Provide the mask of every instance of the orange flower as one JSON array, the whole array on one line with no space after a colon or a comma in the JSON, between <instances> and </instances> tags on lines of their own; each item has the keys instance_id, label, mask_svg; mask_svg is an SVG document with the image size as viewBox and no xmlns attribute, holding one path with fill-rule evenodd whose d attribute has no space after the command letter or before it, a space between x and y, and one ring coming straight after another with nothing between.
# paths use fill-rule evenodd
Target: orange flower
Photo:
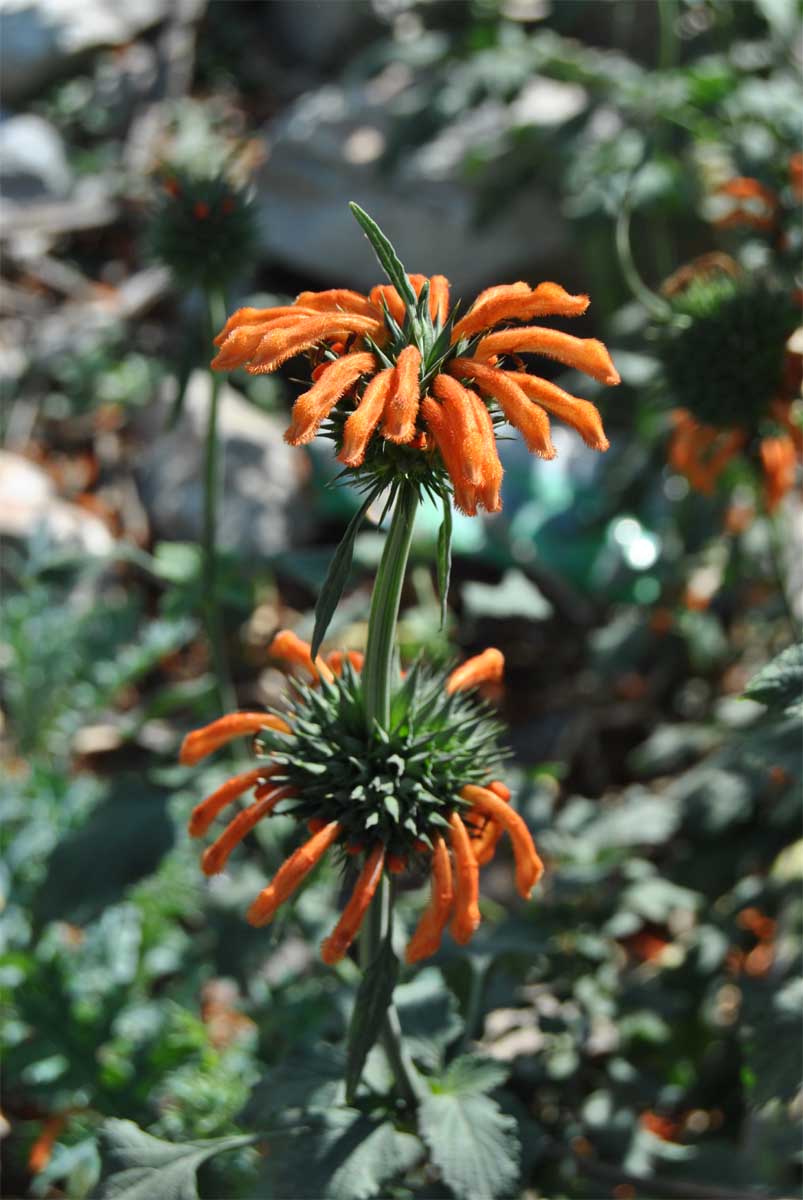
<instances>
[{"instance_id":1,"label":"orange flower","mask_svg":"<svg viewBox=\"0 0 803 1200\"><path fill-rule=\"evenodd\" d=\"M518 892L526 899L542 874L542 866L526 824L510 806L510 791L501 781L489 780L487 787L467 782L456 799L452 788L438 810L443 832L438 826L409 835L401 853L396 841L392 850L377 832L376 818L355 823L353 810L316 805L312 816L307 808L301 815L309 830L308 839L287 859L249 908L248 921L257 927L268 923L333 845L351 858L363 861L350 898L333 932L322 943L321 956L330 965L343 958L359 931L384 871L393 874L425 863L432 879L432 896L407 947L406 960L411 963L436 953L447 924L459 944L468 941L481 921L478 900L479 868L491 859L501 834L509 832L513 845ZM253 735L270 730L279 735L280 750L267 750L267 762L230 779L195 807L188 823L191 836L202 836L222 811L253 789L254 800L237 813L201 858L204 874L221 872L233 850L261 820L269 818L285 800L292 811L303 804L303 785L288 782L287 770L293 729L293 716L236 712L186 736L180 753L182 763L194 763L239 735ZM271 653L307 673L319 708L334 694L345 671L355 680L362 666L362 655L336 651L312 661L309 645L286 629L275 636ZM443 688L449 697L501 679L505 659L498 650L490 649L462 664L449 675ZM305 760L302 771L310 771L310 763Z\"/></svg>"},{"instance_id":2,"label":"orange flower","mask_svg":"<svg viewBox=\"0 0 803 1200\"><path fill-rule=\"evenodd\" d=\"M779 205L778 195L772 190L753 177L733 177L717 188L714 195L724 202L725 211L714 219L713 224L720 229L729 229L735 227L746 226L761 231L770 231L775 227Z\"/></svg>"},{"instance_id":3,"label":"orange flower","mask_svg":"<svg viewBox=\"0 0 803 1200\"><path fill-rule=\"evenodd\" d=\"M230 317L214 341L219 348L211 366L221 371L243 366L252 374L271 372L299 353L312 354L312 387L296 400L285 439L294 446L309 442L329 417L333 422L326 431L338 441L340 462L351 469L368 467L373 448L383 452L386 465L389 443L439 459L452 481L456 506L472 516L480 508L498 512L502 470L495 444L492 420L496 409L522 433L529 449L544 458L553 458L548 411L573 426L593 449L608 449L598 409L544 379L526 374L517 356L524 353L544 355L588 374L609 386L620 380L604 344L594 339L581 339L542 326L516 324L547 316L574 317L585 313L589 297L569 294L557 284L546 281L533 288L521 281L485 289L459 321L450 306L449 283L443 276L408 275L410 290L407 301L391 283L372 288L367 296L344 289L301 293L293 304L266 309L242 308ZM503 356L512 356L519 369L513 373L497 365Z\"/></svg>"}]
</instances>

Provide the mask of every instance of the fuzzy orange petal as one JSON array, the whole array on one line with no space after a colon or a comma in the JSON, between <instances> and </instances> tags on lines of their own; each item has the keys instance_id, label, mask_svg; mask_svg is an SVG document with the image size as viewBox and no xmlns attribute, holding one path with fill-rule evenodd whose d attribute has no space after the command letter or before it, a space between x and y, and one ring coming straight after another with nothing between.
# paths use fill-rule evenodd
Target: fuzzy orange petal
<instances>
[{"instance_id":1,"label":"fuzzy orange petal","mask_svg":"<svg viewBox=\"0 0 803 1200\"><path fill-rule=\"evenodd\" d=\"M213 370L230 370L248 363L264 337L273 330L288 329L313 315L303 310L256 324L241 325L233 329L221 346L217 354L211 361L210 365Z\"/></svg>"},{"instance_id":2,"label":"fuzzy orange petal","mask_svg":"<svg viewBox=\"0 0 803 1200\"><path fill-rule=\"evenodd\" d=\"M482 481L478 490L483 505L490 514L500 511L502 507L500 491L504 472L499 456L492 418L485 404L477 393L471 389L465 389L472 407L475 423L480 437L482 461Z\"/></svg>"},{"instance_id":3,"label":"fuzzy orange petal","mask_svg":"<svg viewBox=\"0 0 803 1200\"><path fill-rule=\"evenodd\" d=\"M383 436L394 442L404 444L410 441L414 435L420 399L420 377L421 357L420 352L415 345L409 345L402 350L397 359L392 382L384 408Z\"/></svg>"},{"instance_id":4,"label":"fuzzy orange petal","mask_svg":"<svg viewBox=\"0 0 803 1200\"><path fill-rule=\"evenodd\" d=\"M451 432L452 443L460 449L460 462L463 475L467 482L475 488L481 486L483 479L484 444L481 430L475 418L474 408L467 390L455 379L448 375L438 374L433 381L433 392L442 403L444 415Z\"/></svg>"},{"instance_id":5,"label":"fuzzy orange petal","mask_svg":"<svg viewBox=\"0 0 803 1200\"><path fill-rule=\"evenodd\" d=\"M316 311L327 312L338 310L368 317L377 320L381 320L382 316L381 310L364 295L350 289L338 288L317 292L308 291L300 293L295 301L297 305Z\"/></svg>"},{"instance_id":6,"label":"fuzzy orange petal","mask_svg":"<svg viewBox=\"0 0 803 1200\"><path fill-rule=\"evenodd\" d=\"M442 325L447 321L449 310L450 287L448 279L441 275L435 275L430 278L429 308L432 320Z\"/></svg>"},{"instance_id":7,"label":"fuzzy orange petal","mask_svg":"<svg viewBox=\"0 0 803 1200\"><path fill-rule=\"evenodd\" d=\"M447 694L468 690L487 682L500 682L503 676L505 663L504 655L497 648L488 648L480 654L472 657L451 672L446 683L446 690Z\"/></svg>"},{"instance_id":8,"label":"fuzzy orange petal","mask_svg":"<svg viewBox=\"0 0 803 1200\"><path fill-rule=\"evenodd\" d=\"M359 931L363 920L372 900L381 877L385 854L384 848L380 843L371 853L367 859L348 902L334 930L321 944L321 958L328 965L334 965L342 959Z\"/></svg>"},{"instance_id":9,"label":"fuzzy orange petal","mask_svg":"<svg viewBox=\"0 0 803 1200\"><path fill-rule=\"evenodd\" d=\"M339 822L330 822L311 837L282 864L271 883L260 893L248 910L247 919L253 926L262 926L270 922L281 904L289 898L315 866L329 847L334 843L342 831Z\"/></svg>"},{"instance_id":10,"label":"fuzzy orange petal","mask_svg":"<svg viewBox=\"0 0 803 1200\"><path fill-rule=\"evenodd\" d=\"M361 672L364 664L364 654L359 651L345 651L335 650L328 653L326 659L327 663L336 676L342 675L345 662L348 661L356 672Z\"/></svg>"},{"instance_id":11,"label":"fuzzy orange petal","mask_svg":"<svg viewBox=\"0 0 803 1200\"><path fill-rule=\"evenodd\" d=\"M321 423L345 394L362 375L374 371L377 365L375 356L367 352L354 352L329 363L312 388L298 397L293 406L291 424L283 437L291 445L305 444L314 438Z\"/></svg>"},{"instance_id":12,"label":"fuzzy orange petal","mask_svg":"<svg viewBox=\"0 0 803 1200\"><path fill-rule=\"evenodd\" d=\"M502 289L493 297L481 304L477 304L454 328L452 342L460 337L471 336L504 320L526 320L543 316L578 316L585 312L589 304L589 297L585 295L572 295L556 283L544 282L531 291L523 292L521 284L509 285L509 290Z\"/></svg>"},{"instance_id":13,"label":"fuzzy orange petal","mask_svg":"<svg viewBox=\"0 0 803 1200\"><path fill-rule=\"evenodd\" d=\"M181 748L179 758L182 764L191 766L236 738L245 734L255 734L265 728L284 733L290 733L290 727L285 720L268 713L236 712L222 717L202 728L185 735Z\"/></svg>"},{"instance_id":14,"label":"fuzzy orange petal","mask_svg":"<svg viewBox=\"0 0 803 1200\"><path fill-rule=\"evenodd\" d=\"M476 351L476 357L482 361L497 355L513 353L538 353L580 370L608 386L620 383L620 378L603 343L595 339L580 339L556 330L538 326L523 327L507 329L490 334L481 340Z\"/></svg>"},{"instance_id":15,"label":"fuzzy orange petal","mask_svg":"<svg viewBox=\"0 0 803 1200\"><path fill-rule=\"evenodd\" d=\"M609 443L604 431L599 411L593 404L570 394L551 382L524 372L505 372L518 385L527 396L536 401L545 409L578 431L585 442L595 450L604 451L609 448Z\"/></svg>"},{"instance_id":16,"label":"fuzzy orange petal","mask_svg":"<svg viewBox=\"0 0 803 1200\"><path fill-rule=\"evenodd\" d=\"M434 954L439 948L443 932L449 920L454 900L454 890L450 857L444 838L439 834L433 838L432 870L431 881L431 898L429 906L425 909L405 951L405 961L411 964Z\"/></svg>"},{"instance_id":17,"label":"fuzzy orange petal","mask_svg":"<svg viewBox=\"0 0 803 1200\"><path fill-rule=\"evenodd\" d=\"M462 797L507 830L512 839L516 868L516 881L517 889L524 899L528 899L533 888L543 874L543 865L538 854L527 826L522 819L504 800L489 789L473 785L467 785L460 793Z\"/></svg>"},{"instance_id":18,"label":"fuzzy orange petal","mask_svg":"<svg viewBox=\"0 0 803 1200\"><path fill-rule=\"evenodd\" d=\"M316 681L322 676L330 682L333 678L333 673L320 655L316 659L314 664L311 655L311 646L291 630L280 630L275 635L268 649L269 656L296 666L303 667Z\"/></svg>"},{"instance_id":19,"label":"fuzzy orange petal","mask_svg":"<svg viewBox=\"0 0 803 1200\"><path fill-rule=\"evenodd\" d=\"M773 512L794 484L797 458L794 442L788 435L765 437L760 442L760 455L765 476L765 485L764 489L766 506L769 512Z\"/></svg>"},{"instance_id":20,"label":"fuzzy orange petal","mask_svg":"<svg viewBox=\"0 0 803 1200\"><path fill-rule=\"evenodd\" d=\"M397 323L402 327L406 314L406 309L404 303L395 288L391 285L380 285L373 288L369 294L369 299L372 304L381 310L383 304Z\"/></svg>"},{"instance_id":21,"label":"fuzzy orange petal","mask_svg":"<svg viewBox=\"0 0 803 1200\"><path fill-rule=\"evenodd\" d=\"M294 305L289 305L264 308L243 307L237 310L229 317L221 330L212 341L214 345L221 346L229 337L233 331L244 326L259 326L300 315L310 315L312 310Z\"/></svg>"},{"instance_id":22,"label":"fuzzy orange petal","mask_svg":"<svg viewBox=\"0 0 803 1200\"><path fill-rule=\"evenodd\" d=\"M553 459L556 453L551 441L549 420L545 412L531 401L517 384L505 372L472 359L455 358L447 366L448 372L456 377L467 376L475 381L479 388L498 401L508 421L520 431L529 450L546 459Z\"/></svg>"},{"instance_id":23,"label":"fuzzy orange petal","mask_svg":"<svg viewBox=\"0 0 803 1200\"><path fill-rule=\"evenodd\" d=\"M394 378L394 368L387 368L373 377L367 385L358 406L345 423L343 437L343 445L337 459L349 467L359 467L364 460L368 444L382 416Z\"/></svg>"},{"instance_id":24,"label":"fuzzy orange petal","mask_svg":"<svg viewBox=\"0 0 803 1200\"><path fill-rule=\"evenodd\" d=\"M449 816L450 840L455 862L456 889L454 914L450 927L450 931L454 939L460 944L465 944L471 937L479 925L481 917L478 905L479 889L479 872L466 827L458 814L454 812Z\"/></svg>"},{"instance_id":25,"label":"fuzzy orange petal","mask_svg":"<svg viewBox=\"0 0 803 1200\"><path fill-rule=\"evenodd\" d=\"M266 767L259 767L232 777L195 807L190 817L188 828L190 836L197 837L204 834L210 825L221 811L249 789L279 769L275 765Z\"/></svg>"},{"instance_id":26,"label":"fuzzy orange petal","mask_svg":"<svg viewBox=\"0 0 803 1200\"><path fill-rule=\"evenodd\" d=\"M280 800L297 794L290 786L272 788L268 794L257 800L241 812L233 819L222 833L205 851L200 864L205 875L216 874L223 870L231 853L263 818L271 813Z\"/></svg>"},{"instance_id":27,"label":"fuzzy orange petal","mask_svg":"<svg viewBox=\"0 0 803 1200\"><path fill-rule=\"evenodd\" d=\"M452 430L441 405L427 395L421 403L421 413L436 443L453 484L455 504L459 510L470 516L477 515L477 491L465 478L463 469L461 449L454 441Z\"/></svg>"},{"instance_id":28,"label":"fuzzy orange petal","mask_svg":"<svg viewBox=\"0 0 803 1200\"><path fill-rule=\"evenodd\" d=\"M288 328L280 328L265 335L252 356L248 369L251 374L271 373L287 360L321 342L328 340L342 340L349 332L380 338L384 329L381 322L357 315L345 313L331 313L307 318Z\"/></svg>"}]
</instances>

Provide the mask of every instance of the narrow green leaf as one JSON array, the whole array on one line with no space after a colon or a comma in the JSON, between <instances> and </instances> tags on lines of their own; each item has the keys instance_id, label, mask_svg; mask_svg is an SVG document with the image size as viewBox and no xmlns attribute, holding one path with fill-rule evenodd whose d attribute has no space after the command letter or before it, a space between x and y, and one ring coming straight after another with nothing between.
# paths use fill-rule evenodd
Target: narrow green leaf
<instances>
[{"instance_id":1,"label":"narrow green leaf","mask_svg":"<svg viewBox=\"0 0 803 1200\"><path fill-rule=\"evenodd\" d=\"M347 583L353 560L355 540L366 514L378 493L373 489L350 522L332 560L315 607L315 622L311 645L312 658L316 657L333 615Z\"/></svg>"},{"instance_id":2,"label":"narrow green leaf","mask_svg":"<svg viewBox=\"0 0 803 1200\"><path fill-rule=\"evenodd\" d=\"M446 620L448 593L451 569L452 545L452 517L451 500L446 494L443 498L443 519L438 533L437 546L437 577L440 602L440 627L443 628Z\"/></svg>"},{"instance_id":3,"label":"narrow green leaf","mask_svg":"<svg viewBox=\"0 0 803 1200\"><path fill-rule=\"evenodd\" d=\"M388 936L383 942L378 954L366 971L359 986L348 1034L346 1078L346 1098L348 1103L352 1103L358 1087L367 1056L379 1035L384 1018L391 1001L399 970L398 961Z\"/></svg>"},{"instance_id":4,"label":"narrow green leaf","mask_svg":"<svg viewBox=\"0 0 803 1200\"><path fill-rule=\"evenodd\" d=\"M109 1170L99 1192L100 1200L154 1200L198 1200L196 1169L209 1158L222 1152L251 1144L258 1135L233 1136L176 1144L151 1136L130 1120L108 1119L103 1127L104 1163Z\"/></svg>"},{"instance_id":5,"label":"narrow green leaf","mask_svg":"<svg viewBox=\"0 0 803 1200\"><path fill-rule=\"evenodd\" d=\"M416 306L416 296L405 270L392 244L379 227L367 213L355 203L351 202L350 207L353 214L363 229L371 244L382 268L409 310L414 310Z\"/></svg>"}]
</instances>

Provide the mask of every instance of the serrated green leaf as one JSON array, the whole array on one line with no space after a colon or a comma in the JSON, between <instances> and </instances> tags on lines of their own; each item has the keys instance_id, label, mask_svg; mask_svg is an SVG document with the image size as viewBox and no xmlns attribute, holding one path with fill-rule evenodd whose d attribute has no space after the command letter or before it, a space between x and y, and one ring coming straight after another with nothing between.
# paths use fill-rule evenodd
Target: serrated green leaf
<instances>
[{"instance_id":1,"label":"serrated green leaf","mask_svg":"<svg viewBox=\"0 0 803 1200\"><path fill-rule=\"evenodd\" d=\"M333 557L316 603L314 628L311 644L311 653L314 660L317 655L333 615L342 595L348 579L353 560L355 539L369 508L376 498L377 492L375 488L369 494L361 507L351 520Z\"/></svg>"},{"instance_id":2,"label":"serrated green leaf","mask_svg":"<svg viewBox=\"0 0 803 1200\"><path fill-rule=\"evenodd\" d=\"M102 1131L104 1150L103 1157L108 1173L100 1188L99 1200L175 1200L197 1200L196 1171L203 1162L217 1154L251 1144L257 1135L234 1136L176 1144L164 1141L143 1131L133 1121L111 1118L104 1123Z\"/></svg>"},{"instance_id":3,"label":"serrated green leaf","mask_svg":"<svg viewBox=\"0 0 803 1200\"><path fill-rule=\"evenodd\" d=\"M765 705L772 711L781 711L800 708L803 703L803 642L789 647L777 656L750 680L744 693L747 698Z\"/></svg>"},{"instance_id":4,"label":"serrated green leaf","mask_svg":"<svg viewBox=\"0 0 803 1200\"><path fill-rule=\"evenodd\" d=\"M440 627L444 628L447 612L447 602L451 568L452 546L452 515L451 500L447 495L443 497L443 519L439 529L437 541L437 579L440 604Z\"/></svg>"},{"instance_id":5,"label":"serrated green leaf","mask_svg":"<svg viewBox=\"0 0 803 1200\"><path fill-rule=\"evenodd\" d=\"M421 1100L419 1112L419 1130L430 1151L433 1163L439 1168L444 1181L460 1200L492 1200L496 1197L511 1197L515 1192L519 1174L520 1147L514 1118L503 1113L496 1102L488 1096L473 1094L429 1094Z\"/></svg>"},{"instance_id":6,"label":"serrated green leaf","mask_svg":"<svg viewBox=\"0 0 803 1200\"><path fill-rule=\"evenodd\" d=\"M414 1135L398 1132L391 1122L377 1122L350 1108L335 1108L309 1114L306 1130L300 1135L272 1141L266 1163L266 1194L300 1200L370 1200L380 1194L383 1183L409 1169L421 1156L421 1144Z\"/></svg>"},{"instance_id":7,"label":"serrated green leaf","mask_svg":"<svg viewBox=\"0 0 803 1200\"><path fill-rule=\"evenodd\" d=\"M409 310L414 312L416 304L416 296L405 270L392 244L379 227L367 213L354 202L350 202L351 211L363 229L371 244L382 268Z\"/></svg>"},{"instance_id":8,"label":"serrated green leaf","mask_svg":"<svg viewBox=\"0 0 803 1200\"><path fill-rule=\"evenodd\" d=\"M367 1056L378 1037L398 979L399 963L388 937L383 942L378 954L363 975L357 994L350 1024L348 1036L346 1079L346 1096L348 1103L352 1102L358 1088Z\"/></svg>"},{"instance_id":9,"label":"serrated green leaf","mask_svg":"<svg viewBox=\"0 0 803 1200\"><path fill-rule=\"evenodd\" d=\"M471 1055L465 1055L453 1060L433 1090L445 1093L459 1095L476 1095L486 1093L503 1084L507 1079L509 1071L505 1064L492 1059L486 1059Z\"/></svg>"}]
</instances>

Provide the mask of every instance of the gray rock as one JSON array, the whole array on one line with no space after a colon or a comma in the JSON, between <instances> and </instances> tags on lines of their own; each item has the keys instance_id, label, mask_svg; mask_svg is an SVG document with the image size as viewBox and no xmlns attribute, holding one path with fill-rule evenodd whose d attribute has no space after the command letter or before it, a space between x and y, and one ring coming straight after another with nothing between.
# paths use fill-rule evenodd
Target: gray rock
<instances>
[{"instance_id":1,"label":"gray rock","mask_svg":"<svg viewBox=\"0 0 803 1200\"><path fill-rule=\"evenodd\" d=\"M45 545L54 550L101 556L110 555L114 547L114 540L105 525L94 515L57 497L52 483L43 469L23 456L0 450L0 538L23 544L36 540L39 550Z\"/></svg>"},{"instance_id":2,"label":"gray rock","mask_svg":"<svg viewBox=\"0 0 803 1200\"><path fill-rule=\"evenodd\" d=\"M142 32L170 15L174 9L171 0L0 0L0 95L3 103L15 105L36 94L42 87L60 74L75 60L100 47L125 45Z\"/></svg>"},{"instance_id":3,"label":"gray rock","mask_svg":"<svg viewBox=\"0 0 803 1200\"><path fill-rule=\"evenodd\" d=\"M7 117L0 121L0 195L15 203L65 198L72 186L72 175L67 160L63 142L57 130L44 118L31 114Z\"/></svg>"},{"instance_id":4,"label":"gray rock","mask_svg":"<svg viewBox=\"0 0 803 1200\"><path fill-rule=\"evenodd\" d=\"M282 438L285 423L255 409L224 381L220 389L219 416L223 466L223 482L219 523L219 545L241 554L265 558L298 544L311 528L301 492L305 460L301 452L288 446ZM184 415L175 430L166 433L155 422L164 419L166 408L151 410L154 427L146 437L146 445L135 468L142 499L156 537L172 540L199 540L202 528L203 498L202 474L209 395L209 375L201 369L192 375L185 394Z\"/></svg>"},{"instance_id":5,"label":"gray rock","mask_svg":"<svg viewBox=\"0 0 803 1200\"><path fill-rule=\"evenodd\" d=\"M300 98L268 130L270 153L259 182L260 208L265 248L275 260L331 285L332 281L366 290L382 276L369 246L348 210L348 201L355 200L374 217L391 238L410 272L444 273L465 296L492 280L502 281L537 275L540 266L564 249L567 233L553 201L534 184L523 189L492 219L475 224L476 197L465 181L464 164L477 141L495 143L516 119L511 106L490 101L460 116L426 143L406 155L396 170L390 172L380 161L389 137L394 90L400 83L391 76L348 87L329 85ZM576 108L576 90L556 96L551 109L545 104L546 123L559 123ZM546 81L540 81L542 103Z\"/></svg>"}]
</instances>

